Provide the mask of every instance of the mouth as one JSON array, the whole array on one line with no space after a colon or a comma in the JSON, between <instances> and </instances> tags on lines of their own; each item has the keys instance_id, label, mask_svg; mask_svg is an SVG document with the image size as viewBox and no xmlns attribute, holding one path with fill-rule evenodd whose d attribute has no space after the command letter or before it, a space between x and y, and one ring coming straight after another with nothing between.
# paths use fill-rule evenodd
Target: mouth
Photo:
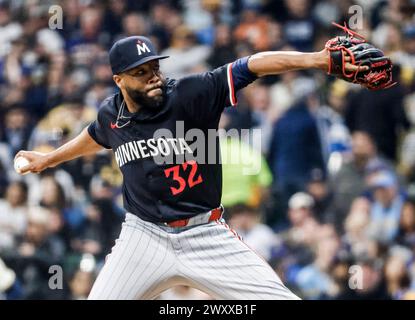
<instances>
[{"instance_id":1,"label":"mouth","mask_svg":"<svg viewBox=\"0 0 415 320\"><path fill-rule=\"evenodd\" d=\"M159 87L156 87L147 91L147 96L152 98L154 97L161 96L163 93L162 86L157 86Z\"/></svg>"}]
</instances>

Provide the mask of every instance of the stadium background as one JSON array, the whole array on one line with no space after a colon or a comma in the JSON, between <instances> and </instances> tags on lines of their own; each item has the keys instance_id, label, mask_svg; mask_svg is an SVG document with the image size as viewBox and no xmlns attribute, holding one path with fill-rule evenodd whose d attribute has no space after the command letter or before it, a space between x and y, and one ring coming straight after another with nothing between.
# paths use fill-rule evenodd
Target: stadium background
<instances>
[{"instance_id":1,"label":"stadium background","mask_svg":"<svg viewBox=\"0 0 415 320\"><path fill-rule=\"evenodd\" d=\"M97 274L119 231L123 216L120 189L121 178L111 154L106 151L67 163L37 175L18 176L13 169L13 157L20 148L45 151L55 148L72 138L94 118L101 101L115 90L106 52L115 40L130 35L149 35L162 53L172 56L160 64L167 77L177 77L218 67L240 57L267 50L320 50L328 39L339 32L331 27L331 21L343 22L350 19L349 7L358 4L363 10L363 30L357 30L392 57L398 85L383 92L371 92L314 71L296 72L261 79L239 93L237 109L226 109L220 126L227 129L262 129L261 147L242 135L240 140L229 140L222 153L243 150L242 155L261 162L261 169L256 175L242 175L243 165L224 165L224 201L228 223L241 234L248 244L261 254L279 274L286 285L305 299L415 299L415 97L413 93L415 62L415 0L322 1L302 0L178 0L174 1L82 0L52 1L30 0L2 1L0 8L0 299L85 299ZM210 297L186 287L178 287L162 294L161 299L196 299ZM54 30L48 27L50 5L61 4L63 11L63 28ZM63 289L50 290L51 265L61 266L63 271Z\"/></svg>"}]
</instances>

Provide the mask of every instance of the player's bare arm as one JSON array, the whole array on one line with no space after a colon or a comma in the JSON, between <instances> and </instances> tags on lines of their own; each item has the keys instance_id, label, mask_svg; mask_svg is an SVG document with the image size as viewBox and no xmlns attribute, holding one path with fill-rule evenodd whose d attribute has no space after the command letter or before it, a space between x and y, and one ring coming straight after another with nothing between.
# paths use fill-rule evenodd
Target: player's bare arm
<instances>
[{"instance_id":1,"label":"player's bare arm","mask_svg":"<svg viewBox=\"0 0 415 320\"><path fill-rule=\"evenodd\" d=\"M327 72L329 67L329 52L326 48L318 52L307 53L294 51L276 51L262 52L252 55L249 60L248 65L249 69L258 76L274 75L290 71L305 69L319 69ZM357 71L359 67L350 63L350 57L346 57L346 71ZM368 70L368 67L364 66L360 70Z\"/></svg>"},{"instance_id":2,"label":"player's bare arm","mask_svg":"<svg viewBox=\"0 0 415 320\"><path fill-rule=\"evenodd\" d=\"M86 155L95 153L101 150L103 147L95 142L91 137L85 128L78 136L55 150L48 153L44 153L33 151L20 151L16 154L15 159L21 156L25 157L29 162L29 164L21 169L21 174L24 174L28 172L38 173L48 168L56 166L64 162Z\"/></svg>"}]
</instances>

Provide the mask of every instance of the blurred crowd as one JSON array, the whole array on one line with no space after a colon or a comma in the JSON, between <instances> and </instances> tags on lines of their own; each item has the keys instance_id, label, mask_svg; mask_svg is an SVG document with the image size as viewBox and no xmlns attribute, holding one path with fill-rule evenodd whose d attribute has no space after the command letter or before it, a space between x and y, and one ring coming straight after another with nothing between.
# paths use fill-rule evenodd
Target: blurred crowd
<instances>
[{"instance_id":1,"label":"blurred crowd","mask_svg":"<svg viewBox=\"0 0 415 320\"><path fill-rule=\"evenodd\" d=\"M238 108L226 108L220 123L221 128L239 130L239 139L222 136L222 154L240 152L241 156L260 163L260 170L252 174L245 174L243 165L223 165L223 200L229 225L276 270L285 284L304 299L415 299L415 69L415 1L411 0L169 0L134 1L130 0L26 0L0 0L0 201L0 299L85 299L119 232L124 216L121 195L121 176L111 152L105 151L69 162L38 174L19 176L13 171L13 158L18 150L27 149L45 152L61 145L74 137L95 118L101 101L116 90L108 60L107 51L116 40L131 35L148 35L160 52L172 56L161 62L161 69L167 77L178 78L191 73L206 71L259 51L280 50L320 51L329 38L342 32L330 23L347 21L358 11L348 11L354 5L360 6L363 20L358 31L392 57L397 85L385 91L369 91L313 70L293 72L262 78L238 93ZM162 294L159 299L203 299L209 296L187 287L177 287ZM49 7L58 4L62 7L63 29L51 29ZM52 265L62 266L63 278L61 289L51 290ZM244 129L261 129L261 139L253 141Z\"/></svg>"}]
</instances>

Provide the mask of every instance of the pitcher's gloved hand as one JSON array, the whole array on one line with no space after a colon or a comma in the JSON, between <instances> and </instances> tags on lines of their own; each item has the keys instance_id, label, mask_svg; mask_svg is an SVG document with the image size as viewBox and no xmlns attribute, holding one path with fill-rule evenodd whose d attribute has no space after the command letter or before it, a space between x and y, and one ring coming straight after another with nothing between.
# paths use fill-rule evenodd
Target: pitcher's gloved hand
<instances>
[{"instance_id":1,"label":"pitcher's gloved hand","mask_svg":"<svg viewBox=\"0 0 415 320\"><path fill-rule=\"evenodd\" d=\"M345 36L338 36L327 41L325 47L329 52L329 57L328 74L333 75L337 77L350 82L357 83L371 90L376 90L389 88L397 83L392 81L392 63L390 58L386 57L382 51L374 46L366 42L364 37L344 26L333 23L336 26L344 30L346 34Z\"/></svg>"}]
</instances>

